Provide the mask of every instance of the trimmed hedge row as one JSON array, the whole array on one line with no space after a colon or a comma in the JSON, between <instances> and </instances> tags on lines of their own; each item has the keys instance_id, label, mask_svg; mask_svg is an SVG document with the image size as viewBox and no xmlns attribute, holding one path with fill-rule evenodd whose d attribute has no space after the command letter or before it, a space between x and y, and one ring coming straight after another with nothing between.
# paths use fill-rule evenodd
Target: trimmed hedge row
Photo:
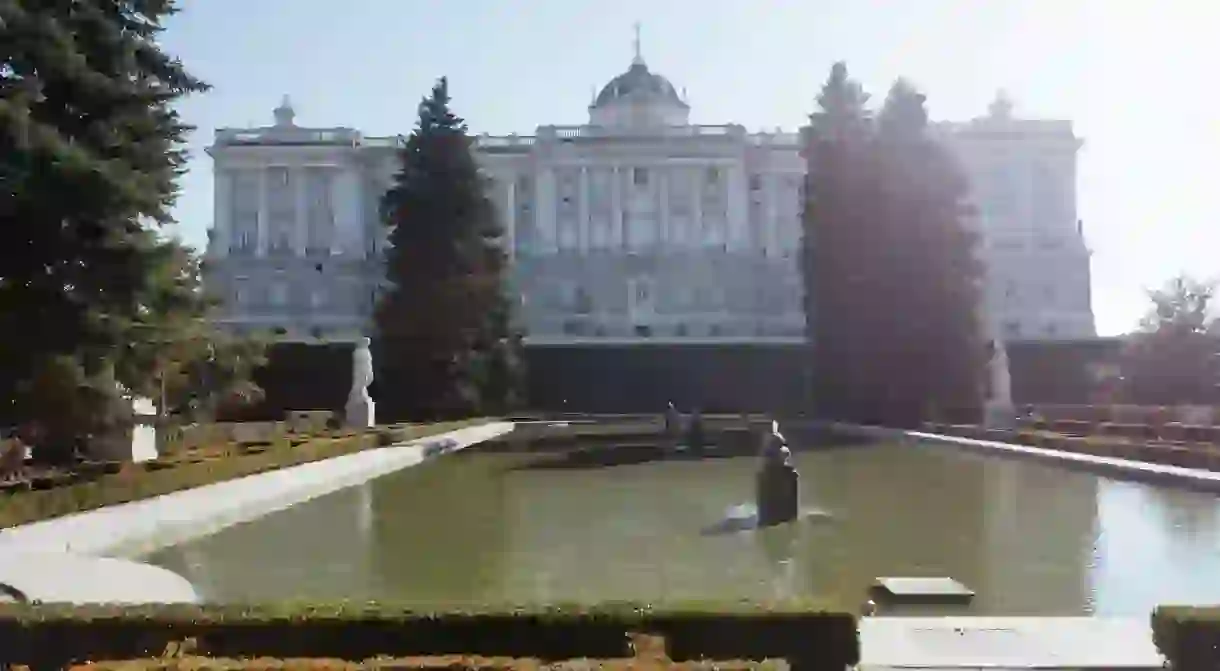
<instances>
[{"instance_id":1,"label":"trimmed hedge row","mask_svg":"<svg viewBox=\"0 0 1220 671\"><path fill-rule=\"evenodd\" d=\"M1206 423L1202 418L1210 415L1213 419L1220 418L1220 407L1203 405L1151 406L1120 404L1090 405L1070 405L1034 404L1029 407L1035 415L1050 420L1073 420L1084 421L1094 424L1106 423L1162 425L1170 422L1197 423Z\"/></svg>"},{"instance_id":2,"label":"trimmed hedge row","mask_svg":"<svg viewBox=\"0 0 1220 671\"><path fill-rule=\"evenodd\" d=\"M631 657L629 633L663 636L670 659L681 661L704 659L787 659L797 668L840 671L859 662L858 628L853 614L827 611L808 603L759 604L706 602L659 607L627 603L438 613L391 605L365 604L214 606L164 605L141 607L30 605L0 606L0 665L25 664L37 668L56 668L93 659L138 659L158 656L186 641L193 653L215 657L329 658L356 661L380 657L467 655L554 660Z\"/></svg>"},{"instance_id":3,"label":"trimmed hedge row","mask_svg":"<svg viewBox=\"0 0 1220 671\"><path fill-rule=\"evenodd\" d=\"M453 655L449 656L398 658L383 657L359 662L331 659L226 659L190 657L158 658L91 663L69 667L69 671L271 671L284 670L307 671L539 671L546 662L536 659L492 658L473 656ZM744 671L782 668L778 661L767 662L727 661L674 662L669 660L643 660L638 658L604 660L581 659L548 664L544 667L550 671L635 671L652 670L689 671Z\"/></svg>"},{"instance_id":4,"label":"trimmed hedge row","mask_svg":"<svg viewBox=\"0 0 1220 671\"><path fill-rule=\"evenodd\" d=\"M362 433L346 431L318 437L289 436L259 445L236 444L176 454L137 464L98 463L82 465L79 469L44 478L47 482L31 482L31 489L17 489L0 492L0 529L147 498L282 468L294 466L454 430L485 421L480 419L425 425L390 427Z\"/></svg>"},{"instance_id":5,"label":"trimmed hedge row","mask_svg":"<svg viewBox=\"0 0 1220 671\"><path fill-rule=\"evenodd\" d=\"M974 439L1013 443L1061 451L1187 468L1220 471L1220 445L1208 443L1197 443L1101 436L1078 436L1064 435L1053 431L1033 430L1018 430L1014 431L990 429L973 425L951 425L929 424L924 427L929 432Z\"/></svg>"},{"instance_id":6,"label":"trimmed hedge row","mask_svg":"<svg viewBox=\"0 0 1220 671\"><path fill-rule=\"evenodd\" d=\"M1023 427L1036 430L1051 431L1065 435L1086 436L1097 435L1119 437L1140 440L1165 440L1220 444L1220 427L1212 426L1189 425L1178 422L1168 422L1161 424L1154 424L1103 422L1099 423L1075 419L1057 419L1055 420L1035 420L1022 422Z\"/></svg>"},{"instance_id":7,"label":"trimmed hedge row","mask_svg":"<svg viewBox=\"0 0 1220 671\"><path fill-rule=\"evenodd\" d=\"M1174 671L1214 671L1220 668L1220 606L1205 607L1161 606L1153 612L1151 620L1154 643Z\"/></svg>"}]
</instances>

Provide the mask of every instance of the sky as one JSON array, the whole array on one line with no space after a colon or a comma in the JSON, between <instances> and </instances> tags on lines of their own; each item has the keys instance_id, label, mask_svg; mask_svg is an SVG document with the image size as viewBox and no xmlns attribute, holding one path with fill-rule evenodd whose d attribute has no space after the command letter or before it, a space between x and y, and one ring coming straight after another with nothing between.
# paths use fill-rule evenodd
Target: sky
<instances>
[{"instance_id":1,"label":"sky","mask_svg":"<svg viewBox=\"0 0 1220 671\"><path fill-rule=\"evenodd\" d=\"M841 60L879 103L895 78L905 77L924 90L934 120L963 120L982 115L999 89L1011 95L1017 117L1071 119L1084 144L1079 156L1078 204L1092 258L1094 312L1100 335L1130 331L1147 307L1146 292L1181 272L1208 279L1220 278L1220 117L1213 108L1220 54L1220 3L1190 0L684 0L282 0L193 0L168 21L162 44L213 89L185 100L179 107L186 121L197 128L190 141L191 160L176 212L179 235L201 248L212 219L211 163L204 151L216 128L270 125L272 109L289 94L301 126L349 126L372 136L410 133L418 103L439 76L448 76L455 110L475 132L530 134L540 124L584 124L592 93L627 68L633 52L634 24L641 23L642 54L650 67L687 92L694 124L740 123L750 130L796 129L805 122L832 63Z\"/></svg>"}]
</instances>

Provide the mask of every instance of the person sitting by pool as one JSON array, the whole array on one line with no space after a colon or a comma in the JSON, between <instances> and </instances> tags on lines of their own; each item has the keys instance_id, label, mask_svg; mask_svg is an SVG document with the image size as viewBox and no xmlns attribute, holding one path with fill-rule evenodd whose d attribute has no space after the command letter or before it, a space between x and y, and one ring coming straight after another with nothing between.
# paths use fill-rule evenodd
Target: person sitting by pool
<instances>
[{"instance_id":1,"label":"person sitting by pool","mask_svg":"<svg viewBox=\"0 0 1220 671\"><path fill-rule=\"evenodd\" d=\"M694 451L699 451L703 449L705 440L704 431L700 410L696 407L691 413L687 426L686 443L687 449Z\"/></svg>"},{"instance_id":2,"label":"person sitting by pool","mask_svg":"<svg viewBox=\"0 0 1220 671\"><path fill-rule=\"evenodd\" d=\"M778 422L772 422L771 432L764 437L763 463L756 476L756 503L758 511L758 527L765 527L790 521L796 518L799 512L799 474L792 462L791 452L778 428Z\"/></svg>"},{"instance_id":3,"label":"person sitting by pool","mask_svg":"<svg viewBox=\"0 0 1220 671\"><path fill-rule=\"evenodd\" d=\"M664 415L664 434L667 440L672 446L678 442L681 429L681 417L672 401L667 403L667 405Z\"/></svg>"}]
</instances>

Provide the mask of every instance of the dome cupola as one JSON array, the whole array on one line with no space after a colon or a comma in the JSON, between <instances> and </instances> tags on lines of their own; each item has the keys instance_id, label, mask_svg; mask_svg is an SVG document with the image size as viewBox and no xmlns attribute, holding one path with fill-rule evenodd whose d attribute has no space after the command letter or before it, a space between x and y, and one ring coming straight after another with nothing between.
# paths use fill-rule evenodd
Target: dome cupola
<instances>
[{"instance_id":1,"label":"dome cupola","mask_svg":"<svg viewBox=\"0 0 1220 671\"><path fill-rule=\"evenodd\" d=\"M687 125L689 121L689 106L684 102L671 82L663 76L650 71L641 54L638 24L636 25L635 55L627 71L617 76L602 88L589 108L591 125L608 127L646 127Z\"/></svg>"}]
</instances>

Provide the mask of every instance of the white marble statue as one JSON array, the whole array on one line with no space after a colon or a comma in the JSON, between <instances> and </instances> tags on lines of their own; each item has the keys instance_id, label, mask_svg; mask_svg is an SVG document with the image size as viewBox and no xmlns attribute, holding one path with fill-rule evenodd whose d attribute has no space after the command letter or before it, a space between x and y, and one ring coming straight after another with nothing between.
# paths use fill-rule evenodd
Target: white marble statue
<instances>
[{"instance_id":1,"label":"white marble statue","mask_svg":"<svg viewBox=\"0 0 1220 671\"><path fill-rule=\"evenodd\" d=\"M370 428L375 425L374 402L368 394L368 386L372 383L374 378L372 356L370 349L370 338L364 337L358 341L353 351L352 384L348 397L345 409L346 421L349 426L364 428Z\"/></svg>"},{"instance_id":2,"label":"white marble statue","mask_svg":"<svg viewBox=\"0 0 1220 671\"><path fill-rule=\"evenodd\" d=\"M997 339L993 341L993 353L989 365L991 385L989 400L998 403L1012 405L1011 376L1008 355L1003 341Z\"/></svg>"},{"instance_id":3,"label":"white marble statue","mask_svg":"<svg viewBox=\"0 0 1220 671\"><path fill-rule=\"evenodd\" d=\"M1002 340L997 338L992 341L992 355L988 364L990 387L985 408L985 424L988 428L1007 429L1014 427L1016 417L1016 412L1012 397L1010 366L1006 348Z\"/></svg>"}]
</instances>

